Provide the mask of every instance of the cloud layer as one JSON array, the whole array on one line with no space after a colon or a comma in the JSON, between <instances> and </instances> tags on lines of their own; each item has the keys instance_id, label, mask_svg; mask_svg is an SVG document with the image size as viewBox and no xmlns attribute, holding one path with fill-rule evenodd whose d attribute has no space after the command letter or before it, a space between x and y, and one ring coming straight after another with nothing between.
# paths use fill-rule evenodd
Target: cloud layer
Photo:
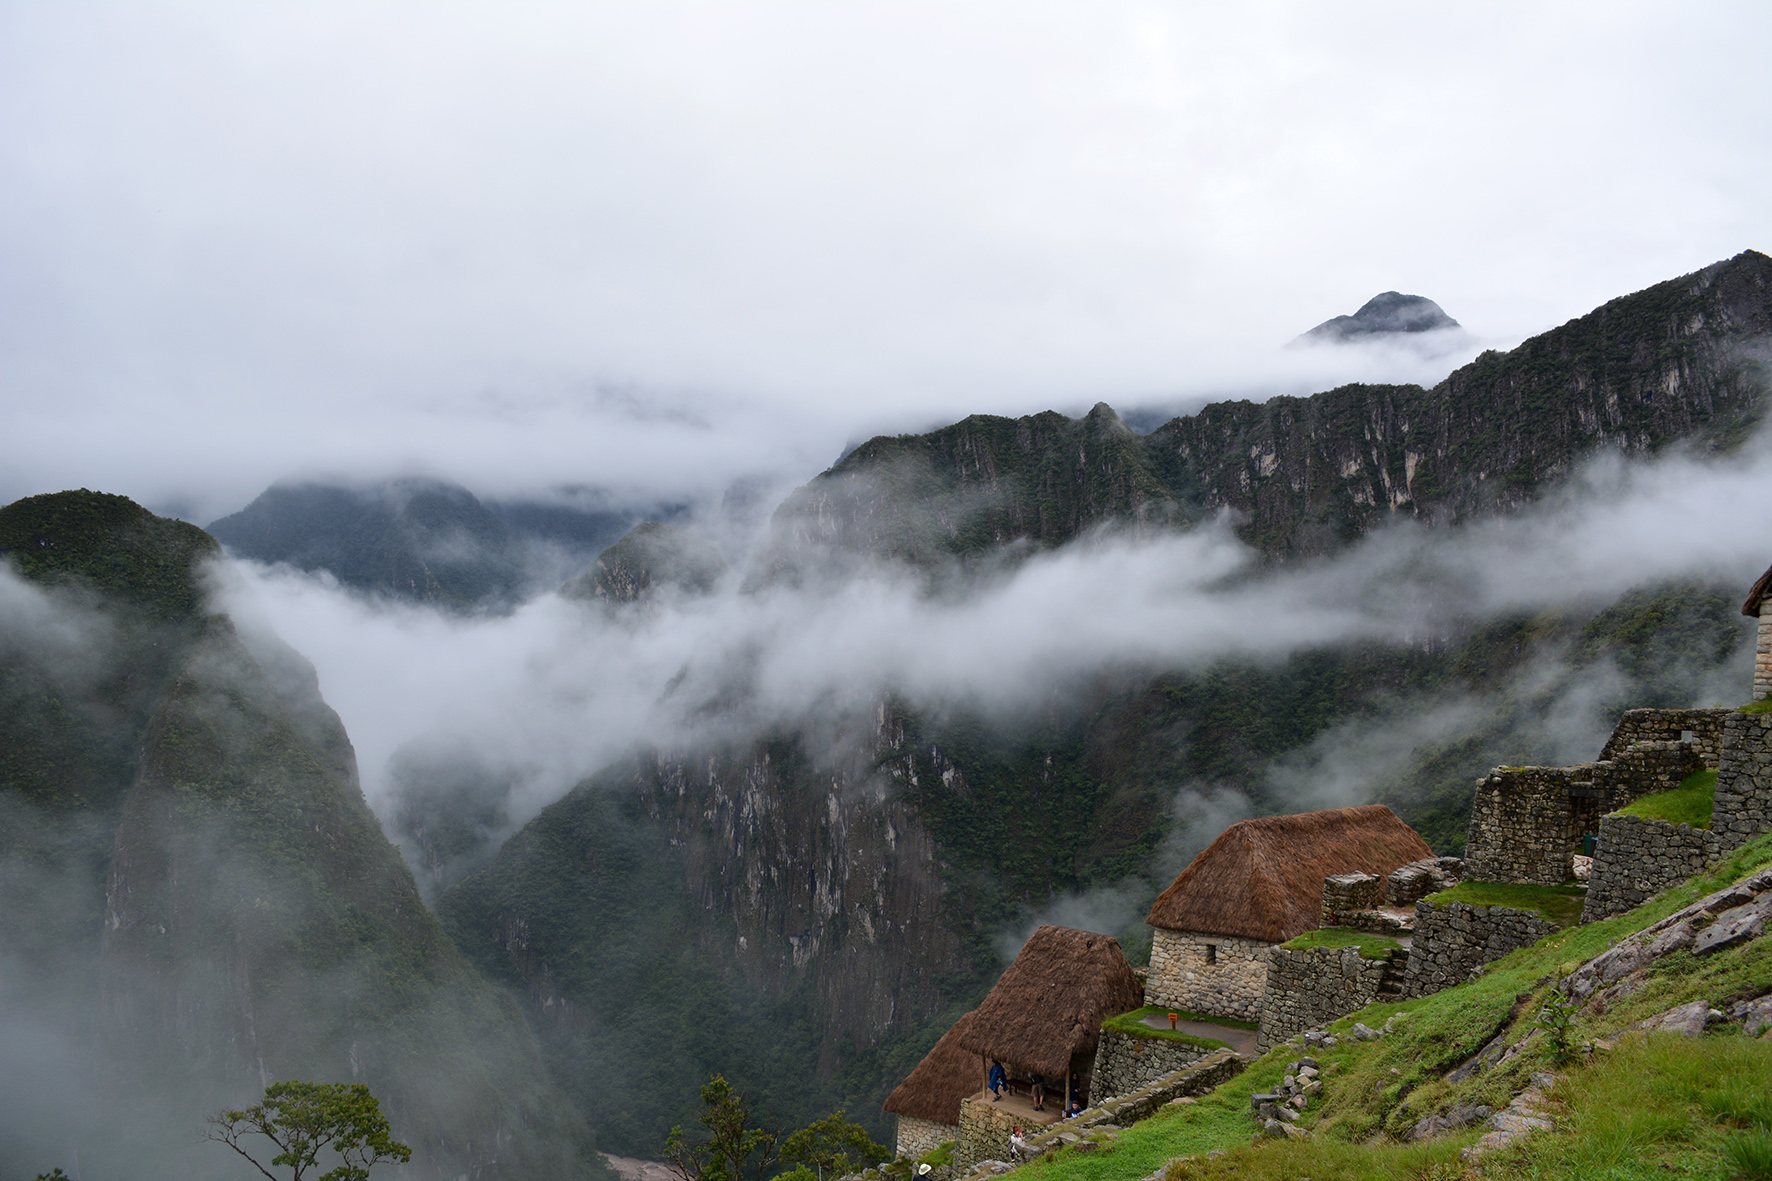
<instances>
[{"instance_id":1,"label":"cloud layer","mask_svg":"<svg viewBox=\"0 0 1772 1181\"><path fill-rule=\"evenodd\" d=\"M500 5L294 4L7 6L0 24L0 499L73 485L105 487L209 520L285 474L436 472L496 495L574 482L692 494L756 471L810 475L858 435L950 421L965 413L1191 401L1224 393L1303 392L1352 377L1434 379L1456 360L1279 350L1300 331L1392 287L1433 297L1482 338L1504 343L1766 240L1772 165L1755 82L1772 15L1756 8L1555 4L1527 10L1129 5ZM1673 169L1643 143L1678 149Z\"/></svg>"}]
</instances>

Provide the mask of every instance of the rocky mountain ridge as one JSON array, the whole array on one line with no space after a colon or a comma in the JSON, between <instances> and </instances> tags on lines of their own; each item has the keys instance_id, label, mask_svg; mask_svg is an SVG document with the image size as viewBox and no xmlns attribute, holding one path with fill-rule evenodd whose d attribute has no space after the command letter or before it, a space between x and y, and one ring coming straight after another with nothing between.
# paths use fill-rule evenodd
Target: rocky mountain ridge
<instances>
[{"instance_id":1,"label":"rocky mountain ridge","mask_svg":"<svg viewBox=\"0 0 1772 1181\"><path fill-rule=\"evenodd\" d=\"M791 565L797 552L862 554L928 566L976 559L996 546L1058 546L1104 523L1130 529L1185 528L1223 509L1238 515L1237 535L1275 561L1326 554L1396 518L1448 525L1525 505L1599 449L1640 457L1677 441L1722 452L1738 446L1763 417L1772 337L1772 257L1752 251L1611 302L1506 353L1487 352L1434 387L1351 385L1305 397L1215 403L1137 436L1103 404L1078 421L1050 412L1014 419L975 415L929 435L874 438L788 498L774 518L781 564Z\"/></svg>"}]
</instances>

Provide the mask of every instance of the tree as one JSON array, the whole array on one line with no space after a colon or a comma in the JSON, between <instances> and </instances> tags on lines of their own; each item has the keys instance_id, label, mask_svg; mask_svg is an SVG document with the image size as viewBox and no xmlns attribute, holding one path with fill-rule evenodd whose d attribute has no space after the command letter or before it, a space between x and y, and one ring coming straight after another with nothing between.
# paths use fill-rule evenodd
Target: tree
<instances>
[{"instance_id":1,"label":"tree","mask_svg":"<svg viewBox=\"0 0 1772 1181\"><path fill-rule=\"evenodd\" d=\"M340 1163L315 1181L365 1181L372 1166L387 1160L410 1161L411 1148L391 1139L391 1129L370 1089L362 1084L328 1084L291 1081L267 1086L261 1102L243 1110L224 1110L209 1117L205 1138L226 1145L252 1163L269 1181L282 1181L241 1146L242 1137L261 1134L281 1150L269 1160L270 1165L293 1168L293 1181L302 1181L306 1172L316 1167L319 1153L329 1147L340 1159Z\"/></svg>"},{"instance_id":2,"label":"tree","mask_svg":"<svg viewBox=\"0 0 1772 1181\"><path fill-rule=\"evenodd\" d=\"M784 1161L798 1162L799 1167L779 1180L824 1181L853 1173L892 1156L891 1150L872 1141L865 1128L846 1120L844 1110L839 1110L784 1138L780 1154Z\"/></svg>"},{"instance_id":3,"label":"tree","mask_svg":"<svg viewBox=\"0 0 1772 1181\"><path fill-rule=\"evenodd\" d=\"M698 1119L711 1135L705 1143L690 1143L684 1136L681 1126L673 1127L663 1150L675 1173L685 1181L743 1181L747 1162L751 1163L753 1181L762 1181L770 1167L777 1162L778 1132L750 1126L751 1112L748 1099L721 1076L717 1075L701 1088L701 1108Z\"/></svg>"}]
</instances>

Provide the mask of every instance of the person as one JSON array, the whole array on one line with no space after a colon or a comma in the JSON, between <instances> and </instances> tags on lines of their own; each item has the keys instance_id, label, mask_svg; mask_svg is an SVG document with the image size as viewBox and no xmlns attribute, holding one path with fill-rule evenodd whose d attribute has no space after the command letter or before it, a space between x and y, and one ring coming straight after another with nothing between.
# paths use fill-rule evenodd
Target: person
<instances>
[{"instance_id":1,"label":"person","mask_svg":"<svg viewBox=\"0 0 1772 1181\"><path fill-rule=\"evenodd\" d=\"M993 1061L988 1078L988 1085L993 1094L993 1103L998 1102L1007 1086L1006 1073L1001 1061Z\"/></svg>"},{"instance_id":2,"label":"person","mask_svg":"<svg viewBox=\"0 0 1772 1181\"><path fill-rule=\"evenodd\" d=\"M1067 1115L1074 1114L1082 1109L1081 1097L1082 1093L1079 1074L1074 1071L1070 1074L1067 1096L1068 1100L1066 1108Z\"/></svg>"},{"instance_id":3,"label":"person","mask_svg":"<svg viewBox=\"0 0 1772 1181\"><path fill-rule=\"evenodd\" d=\"M1031 1075L1031 1086L1034 1111L1044 1111L1043 1101L1044 1097L1044 1077L1040 1074L1036 1073Z\"/></svg>"},{"instance_id":4,"label":"person","mask_svg":"<svg viewBox=\"0 0 1772 1181\"><path fill-rule=\"evenodd\" d=\"M1017 1163L1022 1163L1026 1157L1027 1143L1022 1134L1022 1129L1018 1126L1013 1129L1010 1141L1010 1151L1012 1159Z\"/></svg>"}]
</instances>

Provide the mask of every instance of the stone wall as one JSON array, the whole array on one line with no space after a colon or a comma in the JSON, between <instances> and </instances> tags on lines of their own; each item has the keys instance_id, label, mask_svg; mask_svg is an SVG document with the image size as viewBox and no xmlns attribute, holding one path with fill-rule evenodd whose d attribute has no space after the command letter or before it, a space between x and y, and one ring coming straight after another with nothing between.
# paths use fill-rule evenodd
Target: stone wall
<instances>
[{"instance_id":1,"label":"stone wall","mask_svg":"<svg viewBox=\"0 0 1772 1181\"><path fill-rule=\"evenodd\" d=\"M1756 640L1756 654L1753 687L1753 699L1758 700L1772 695L1772 599L1761 604Z\"/></svg>"},{"instance_id":2,"label":"stone wall","mask_svg":"<svg viewBox=\"0 0 1772 1181\"><path fill-rule=\"evenodd\" d=\"M1403 996L1414 997L1425 996L1468 980L1475 969L1520 947L1529 946L1560 928L1535 913L1502 907L1479 907L1460 902L1437 905L1423 899L1417 903L1414 938L1405 975Z\"/></svg>"},{"instance_id":3,"label":"stone wall","mask_svg":"<svg viewBox=\"0 0 1772 1181\"><path fill-rule=\"evenodd\" d=\"M1204 1014L1254 1022L1258 1020L1267 967L1266 951L1271 945L1258 940L1155 928L1145 995L1146 1003Z\"/></svg>"},{"instance_id":4,"label":"stone wall","mask_svg":"<svg viewBox=\"0 0 1772 1181\"><path fill-rule=\"evenodd\" d=\"M1772 714L1750 714L1731 712L1725 722L1722 744L1723 757L1714 798L1712 829L1719 837L1725 849L1731 849L1750 840L1772 828ZM1762 643L1768 616L1762 615Z\"/></svg>"},{"instance_id":5,"label":"stone wall","mask_svg":"<svg viewBox=\"0 0 1772 1181\"><path fill-rule=\"evenodd\" d=\"M1633 709L1626 711L1599 756L1599 761L1610 761L1634 743L1658 741L1678 741L1689 732L1706 767L1714 769L1719 765L1725 719L1734 711L1726 708L1681 710Z\"/></svg>"},{"instance_id":6,"label":"stone wall","mask_svg":"<svg viewBox=\"0 0 1772 1181\"><path fill-rule=\"evenodd\" d=\"M1025 1116L992 1104L989 1100L970 1097L962 1100L955 1163L962 1171L983 1160L1009 1160L1009 1138L1016 1126L1023 1126L1024 1136L1039 1127L1028 1122Z\"/></svg>"},{"instance_id":7,"label":"stone wall","mask_svg":"<svg viewBox=\"0 0 1772 1181\"><path fill-rule=\"evenodd\" d=\"M1274 946L1270 951L1264 998L1260 1012L1257 1055L1304 1030L1313 1029L1372 1003L1377 997L1389 961L1366 959L1354 948L1289 949Z\"/></svg>"},{"instance_id":8,"label":"stone wall","mask_svg":"<svg viewBox=\"0 0 1772 1181\"><path fill-rule=\"evenodd\" d=\"M1161 1037L1145 1037L1109 1030L1103 1032L1095 1057L1094 1088L1089 1097L1105 1097L1129 1094L1202 1059L1216 1050Z\"/></svg>"},{"instance_id":9,"label":"stone wall","mask_svg":"<svg viewBox=\"0 0 1772 1181\"><path fill-rule=\"evenodd\" d=\"M1626 747L1611 760L1562 768L1499 767L1477 782L1464 860L1467 877L1480 881L1559 884L1572 875L1573 857L1583 836L1597 834L1600 817L1650 793L1674 789L1685 777L1704 767L1696 742L1649 741Z\"/></svg>"},{"instance_id":10,"label":"stone wall","mask_svg":"<svg viewBox=\"0 0 1772 1181\"><path fill-rule=\"evenodd\" d=\"M1385 880L1377 875L1357 871L1344 874L1332 875L1325 878L1321 911L1323 923L1334 925L1342 923L1342 916L1381 908L1385 903Z\"/></svg>"},{"instance_id":11,"label":"stone wall","mask_svg":"<svg viewBox=\"0 0 1772 1181\"><path fill-rule=\"evenodd\" d=\"M1724 852L1724 844L1713 831L1631 816L1603 817L1581 922L1593 922L1634 908L1652 895L1701 871Z\"/></svg>"},{"instance_id":12,"label":"stone wall","mask_svg":"<svg viewBox=\"0 0 1772 1181\"><path fill-rule=\"evenodd\" d=\"M895 1139L895 1156L917 1158L938 1149L942 1143L959 1140L959 1127L916 1117L898 1116Z\"/></svg>"}]
</instances>

